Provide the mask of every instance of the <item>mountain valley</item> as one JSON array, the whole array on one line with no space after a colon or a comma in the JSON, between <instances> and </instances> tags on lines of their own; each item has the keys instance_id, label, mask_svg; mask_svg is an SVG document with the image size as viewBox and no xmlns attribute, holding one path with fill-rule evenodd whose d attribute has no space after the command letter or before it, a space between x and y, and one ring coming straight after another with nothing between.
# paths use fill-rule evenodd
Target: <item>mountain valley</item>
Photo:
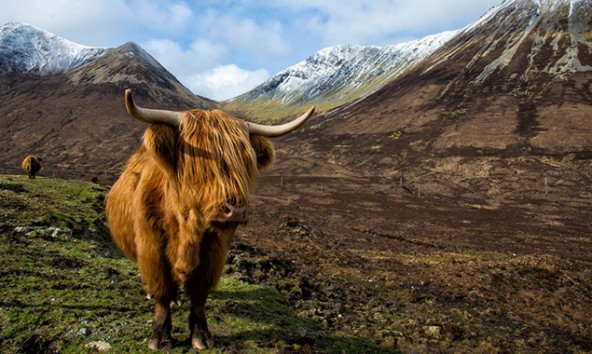
<instances>
[{"instance_id":1,"label":"mountain valley","mask_svg":"<svg viewBox=\"0 0 592 354\"><path fill-rule=\"evenodd\" d=\"M0 148L0 165L5 173L16 174L24 154L33 153L43 156L42 177L95 178L107 186L116 179L128 157L138 148L145 127L127 115L123 102L124 88L132 88L140 106L171 109L222 107L258 121L280 122L317 103L321 109L307 124L288 136L275 139L276 163L260 177L249 223L240 227L228 263L228 275L279 290L299 316L318 322L324 330L337 336L369 339L386 352L424 353L481 352L562 352L583 353L592 351L592 321L587 314L592 306L592 123L592 0L508 0L493 8L477 22L459 31L412 44L427 50L417 57L385 56L383 51L396 52L400 47L378 48L343 46L327 49L284 71L252 91L224 103L195 96L136 44L130 43L102 52L99 57L54 75L0 70L0 133L5 139ZM380 61L394 65L379 75L370 67ZM343 54L370 60L343 65ZM306 82L320 65L330 74ZM314 339L304 334L294 336L314 349ZM372 75L375 80L368 88L358 85ZM333 94L316 96L312 89Z\"/></svg>"}]
</instances>

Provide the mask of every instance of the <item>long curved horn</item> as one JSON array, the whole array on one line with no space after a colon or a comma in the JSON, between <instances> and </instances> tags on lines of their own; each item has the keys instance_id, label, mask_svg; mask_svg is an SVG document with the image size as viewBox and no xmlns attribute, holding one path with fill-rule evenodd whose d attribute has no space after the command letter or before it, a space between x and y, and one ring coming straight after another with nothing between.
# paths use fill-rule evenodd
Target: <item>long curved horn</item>
<instances>
[{"instance_id":1,"label":"long curved horn","mask_svg":"<svg viewBox=\"0 0 592 354\"><path fill-rule=\"evenodd\" d=\"M185 114L182 112L154 109L149 109L140 107L135 104L132 97L132 89L125 89L125 102L128 113L133 117L143 122L151 124L157 124L162 123L174 126L179 127Z\"/></svg>"},{"instance_id":2,"label":"long curved horn","mask_svg":"<svg viewBox=\"0 0 592 354\"><path fill-rule=\"evenodd\" d=\"M264 125L250 122L246 122L249 129L249 133L255 135L259 135L269 137L276 137L281 136L287 134L296 129L306 122L312 115L316 108L313 106L304 113L304 114L290 122L280 125L276 126Z\"/></svg>"}]
</instances>

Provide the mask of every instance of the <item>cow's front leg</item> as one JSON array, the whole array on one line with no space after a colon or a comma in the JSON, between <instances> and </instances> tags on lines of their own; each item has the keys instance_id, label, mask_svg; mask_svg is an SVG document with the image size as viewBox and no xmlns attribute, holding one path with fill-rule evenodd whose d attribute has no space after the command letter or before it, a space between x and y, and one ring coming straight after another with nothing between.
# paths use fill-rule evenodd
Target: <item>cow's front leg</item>
<instances>
[{"instance_id":1,"label":"cow's front leg","mask_svg":"<svg viewBox=\"0 0 592 354\"><path fill-rule=\"evenodd\" d=\"M150 349L165 349L172 348L172 340L171 333L172 325L170 307L170 302L175 299L179 289L170 276L170 268L167 262L156 247L154 247L154 242L146 242L139 245L138 259L138 263L142 279L145 283L149 292L153 295L156 302L154 316L152 326L152 333L149 339L148 345Z\"/></svg>"},{"instance_id":2,"label":"cow's front leg","mask_svg":"<svg viewBox=\"0 0 592 354\"><path fill-rule=\"evenodd\" d=\"M189 318L189 325L192 348L199 349L198 350L212 348L214 344L211 333L209 331L205 311L205 306L210 286L210 278L207 273L207 269L206 265L203 261L186 284L186 292L191 301L191 306Z\"/></svg>"},{"instance_id":3,"label":"cow's front leg","mask_svg":"<svg viewBox=\"0 0 592 354\"><path fill-rule=\"evenodd\" d=\"M189 324L191 332L191 340L192 348L200 350L205 349L212 348L214 344L211 334L208 329L207 320L205 314L205 305L192 305L192 307L189 319Z\"/></svg>"},{"instance_id":4,"label":"cow's front leg","mask_svg":"<svg viewBox=\"0 0 592 354\"><path fill-rule=\"evenodd\" d=\"M213 338L208 328L205 312L205 305L209 293L219 281L225 262L228 247L236 226L235 225L222 231L216 232L211 230L203 234L200 245L200 260L198 265L185 285L186 287L185 291L191 300L191 310L189 321L192 347L196 349L203 349L212 348L214 344Z\"/></svg>"},{"instance_id":5,"label":"cow's front leg","mask_svg":"<svg viewBox=\"0 0 592 354\"><path fill-rule=\"evenodd\" d=\"M172 325L170 309L170 299L157 299L154 318L152 325L152 333L148 345L150 349L172 349L173 344L171 335Z\"/></svg>"}]
</instances>

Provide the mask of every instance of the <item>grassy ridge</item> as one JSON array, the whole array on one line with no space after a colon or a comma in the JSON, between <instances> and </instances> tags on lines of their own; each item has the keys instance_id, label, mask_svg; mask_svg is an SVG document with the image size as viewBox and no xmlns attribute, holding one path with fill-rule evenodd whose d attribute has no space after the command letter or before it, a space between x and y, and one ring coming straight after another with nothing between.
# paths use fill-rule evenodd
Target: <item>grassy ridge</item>
<instances>
[{"instance_id":1,"label":"grassy ridge","mask_svg":"<svg viewBox=\"0 0 592 354\"><path fill-rule=\"evenodd\" d=\"M294 118L302 113L311 106L315 106L317 115L324 114L336 108L356 101L364 98L377 91L391 81L392 77L386 76L365 84L363 87L347 87L333 88L314 98L308 98L306 93L288 99L268 96L254 97L247 94L239 96L231 100L220 102L221 107L226 110L233 112L238 112L246 117L255 121L266 124L276 124L290 117Z\"/></svg>"},{"instance_id":2,"label":"grassy ridge","mask_svg":"<svg viewBox=\"0 0 592 354\"><path fill-rule=\"evenodd\" d=\"M106 188L85 182L40 178L31 181L24 176L0 176L0 292L0 353L85 353L95 351L102 345L110 346L109 352L146 352L154 302L146 300L136 265L121 256L110 240L103 216L103 207ZM211 295L208 304L208 319L217 347L208 352L274 353L281 351L362 352L381 352L365 339L333 337L323 332L318 323L295 316L283 297L274 290L238 281L229 276L223 279L216 292ZM189 348L187 322L187 300L182 298L182 305L173 307L173 336L179 341L172 352L186 352Z\"/></svg>"}]
</instances>

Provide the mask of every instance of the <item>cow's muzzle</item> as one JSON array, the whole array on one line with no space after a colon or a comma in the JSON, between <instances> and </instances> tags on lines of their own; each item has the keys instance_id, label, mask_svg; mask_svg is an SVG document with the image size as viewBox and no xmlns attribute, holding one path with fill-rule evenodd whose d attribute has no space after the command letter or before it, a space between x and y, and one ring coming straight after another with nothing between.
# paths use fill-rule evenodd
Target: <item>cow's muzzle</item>
<instances>
[{"instance_id":1,"label":"cow's muzzle","mask_svg":"<svg viewBox=\"0 0 592 354\"><path fill-rule=\"evenodd\" d=\"M222 209L222 216L225 222L232 222L243 223L247 221L247 211L244 205L240 204L241 205L234 205L230 203L226 203Z\"/></svg>"}]
</instances>

